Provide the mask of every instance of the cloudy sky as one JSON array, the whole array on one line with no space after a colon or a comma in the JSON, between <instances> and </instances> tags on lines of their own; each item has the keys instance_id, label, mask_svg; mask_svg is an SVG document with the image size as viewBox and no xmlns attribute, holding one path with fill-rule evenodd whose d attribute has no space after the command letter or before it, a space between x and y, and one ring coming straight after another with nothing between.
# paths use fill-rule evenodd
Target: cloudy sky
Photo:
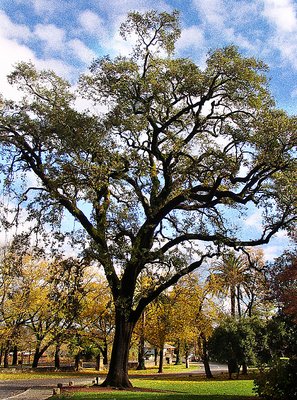
<instances>
[{"instance_id":1,"label":"cloudy sky","mask_svg":"<svg viewBox=\"0 0 297 400\"><path fill-rule=\"evenodd\" d=\"M6 84L6 76L12 69L15 62L32 60L39 68L50 68L74 83L80 73L86 70L92 60L101 55L109 55L125 54L129 51L128 44L122 41L118 34L118 28L128 11L155 9L161 11L179 10L182 24L182 34L176 49L177 56L190 57L202 67L208 50L230 44L236 44L244 55L254 56L266 62L270 69L268 75L271 82L271 89L278 106L284 108L291 114L296 114L297 96L297 1L289 0L135 0L0 0L0 46L1 52L0 75L0 91L8 97L15 97L16 93ZM284 242L283 233L266 248L267 259L276 255ZM251 215L246 224L252 229L258 225L258 215Z\"/></svg>"}]
</instances>

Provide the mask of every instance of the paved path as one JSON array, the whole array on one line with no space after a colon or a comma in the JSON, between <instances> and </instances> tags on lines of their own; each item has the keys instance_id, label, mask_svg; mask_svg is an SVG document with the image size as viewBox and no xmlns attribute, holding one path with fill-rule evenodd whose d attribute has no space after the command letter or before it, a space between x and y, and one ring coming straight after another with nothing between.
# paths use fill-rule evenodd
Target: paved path
<instances>
[{"instance_id":1,"label":"paved path","mask_svg":"<svg viewBox=\"0 0 297 400\"><path fill-rule=\"evenodd\" d=\"M73 381L75 385L91 384L94 378L85 376L84 378L71 378L43 379L21 380L8 380L0 382L0 400L43 400L47 399L51 396L53 392L53 388L57 387L57 383L61 383L65 386L69 384L69 381Z\"/></svg>"}]
</instances>

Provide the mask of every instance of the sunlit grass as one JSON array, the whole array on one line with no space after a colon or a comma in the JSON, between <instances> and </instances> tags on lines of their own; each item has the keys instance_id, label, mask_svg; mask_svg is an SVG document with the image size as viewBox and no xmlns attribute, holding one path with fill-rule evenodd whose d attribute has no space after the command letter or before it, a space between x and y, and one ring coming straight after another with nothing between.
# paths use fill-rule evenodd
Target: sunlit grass
<instances>
[{"instance_id":1,"label":"sunlit grass","mask_svg":"<svg viewBox=\"0 0 297 400\"><path fill-rule=\"evenodd\" d=\"M75 393L65 396L55 397L52 399L84 400L82 399L103 400L132 400L136 399L145 400L229 400L246 400L250 399L254 396L252 391L253 385L253 380L203 381L191 380L191 379L180 381L177 377L175 380L171 379L170 380L134 379L132 381L134 387L166 391L165 393L157 392L142 392L120 391L112 391L96 393Z\"/></svg>"},{"instance_id":2,"label":"sunlit grass","mask_svg":"<svg viewBox=\"0 0 297 400\"><path fill-rule=\"evenodd\" d=\"M86 368L81 371L77 372L44 371L41 369L32 371L24 368L23 370L19 369L11 369L5 373L2 368L2 370L0 373L0 380L4 380L17 379L17 380L24 379L28 380L31 379L39 379L46 378L50 379L59 378L78 377L82 377L86 375L93 376L104 375L107 371L104 370L99 372L92 368ZM193 364L188 368L185 367L185 364L177 365L172 364L164 366L164 374L173 373L182 373L187 372L191 373L191 371L200 369L197 365ZM159 368L154 366L150 366L145 370L140 370L140 371L132 369L129 372L130 375L144 375L157 374Z\"/></svg>"}]
</instances>

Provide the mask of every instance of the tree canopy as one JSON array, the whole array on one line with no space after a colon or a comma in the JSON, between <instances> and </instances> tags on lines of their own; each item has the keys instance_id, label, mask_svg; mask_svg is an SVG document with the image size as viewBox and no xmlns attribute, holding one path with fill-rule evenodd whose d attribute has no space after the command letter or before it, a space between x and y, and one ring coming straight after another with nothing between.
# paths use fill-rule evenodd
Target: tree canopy
<instances>
[{"instance_id":1,"label":"tree canopy","mask_svg":"<svg viewBox=\"0 0 297 400\"><path fill-rule=\"evenodd\" d=\"M296 188L292 183L296 174L295 152L297 119L276 108L268 89L265 64L255 59L243 56L232 46L210 52L203 70L191 60L173 57L174 44L180 33L177 13L131 12L120 31L124 38L135 33L137 40L133 52L129 57L103 57L93 62L89 73L80 78L79 87L75 95L70 84L51 71L39 71L30 63L19 63L9 77L10 83L18 87L23 96L20 102L1 100L0 135L4 182L17 208L27 207L29 220L37 221L39 227L46 223L57 227L65 209L79 222L88 244L87 254L104 268L115 303L116 327L112 358L106 385L128 386L127 367L128 348L133 328L145 306L181 277L197 268L208 258L219 254L223 246L239 247L266 244L274 233L296 221ZM247 237L234 222L244 217L249 205L263 210L263 230L259 237ZM75 99L84 97L105 109L102 113L80 112L75 108ZM142 270L152 276L152 285L141 293L136 289ZM24 179L21 185L16 177ZM82 243L83 237L74 237Z\"/></svg>"}]
</instances>

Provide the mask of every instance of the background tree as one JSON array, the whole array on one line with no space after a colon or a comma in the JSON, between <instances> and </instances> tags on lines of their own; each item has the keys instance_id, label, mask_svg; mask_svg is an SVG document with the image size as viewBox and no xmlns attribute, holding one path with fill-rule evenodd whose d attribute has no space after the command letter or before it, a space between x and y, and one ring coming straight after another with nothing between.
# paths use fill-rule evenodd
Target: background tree
<instances>
[{"instance_id":1,"label":"background tree","mask_svg":"<svg viewBox=\"0 0 297 400\"><path fill-rule=\"evenodd\" d=\"M277 258L273 264L269 266L269 271L270 279L269 277L270 293L270 299L274 299L278 305L279 309L286 314L287 314L294 318L297 324L297 236L295 231L292 235L294 243L294 247L285 251L281 257Z\"/></svg>"},{"instance_id":2,"label":"background tree","mask_svg":"<svg viewBox=\"0 0 297 400\"><path fill-rule=\"evenodd\" d=\"M88 283L85 285L84 290L85 294L81 306L81 311L79 315L79 318L76 323L76 330L89 337L89 341L94 345L97 350L96 353L97 367L99 370L101 355L103 365L107 366L109 361L109 349L112 343L114 332L114 309L110 290L104 278L93 271L86 276Z\"/></svg>"},{"instance_id":3,"label":"background tree","mask_svg":"<svg viewBox=\"0 0 297 400\"><path fill-rule=\"evenodd\" d=\"M223 254L220 260L216 262L212 270L215 275L215 277L218 281L218 285L223 294L228 294L230 298L230 312L232 317L235 317L236 314L240 316L241 314L241 286L243 286L246 278L245 275L247 268L246 262L241 254L237 254L236 255L234 251L230 251ZM236 305L237 307L237 314L236 311Z\"/></svg>"},{"instance_id":4,"label":"background tree","mask_svg":"<svg viewBox=\"0 0 297 400\"><path fill-rule=\"evenodd\" d=\"M19 209L27 205L29 218L37 221L38 227L51 223L56 229L61 221L61 215L65 209L79 222L89 242L79 236L74 237L82 244L89 244L89 256L96 259L103 267L112 292L115 309L115 334L109 372L103 385L130 387L127 369L129 346L133 329L145 307L159 295L182 277L200 266L207 259L220 253L222 245L234 247L259 245L267 242L280 227L289 225L296 217L296 189L292 184L296 172L293 159L296 142L296 119L275 108L267 87L264 64L252 58L243 58L233 46L211 52L202 71L191 60L173 58L174 43L180 34L177 14L149 12L143 14L131 12L119 31L125 39L132 33L137 40L130 57L102 58L93 63L89 74L81 78L79 96L84 95L97 104L105 104L109 110L103 115L93 115L89 112L77 112L74 107L74 95L69 84L50 71L37 71L32 64L20 63L8 79L25 94L19 103L1 100L0 135L4 160L2 170L11 198ZM263 209L263 232L256 238L245 237L226 216L232 213L234 222L245 212L248 205ZM145 295L135 297L137 281L144 269L149 269L154 277L154 284ZM25 180L29 171L36 175L36 183L19 186L16 176ZM189 258L187 248L202 242L194 260Z\"/></svg>"},{"instance_id":5,"label":"background tree","mask_svg":"<svg viewBox=\"0 0 297 400\"><path fill-rule=\"evenodd\" d=\"M255 330L253 328L250 319L244 319L236 320L233 318L228 318L219 325L214 331L210 341L210 347L212 356L220 362L228 363L229 376L231 380L232 373L237 373L237 377L240 368L243 364L255 362L256 359L254 351L256 340Z\"/></svg>"}]
</instances>

